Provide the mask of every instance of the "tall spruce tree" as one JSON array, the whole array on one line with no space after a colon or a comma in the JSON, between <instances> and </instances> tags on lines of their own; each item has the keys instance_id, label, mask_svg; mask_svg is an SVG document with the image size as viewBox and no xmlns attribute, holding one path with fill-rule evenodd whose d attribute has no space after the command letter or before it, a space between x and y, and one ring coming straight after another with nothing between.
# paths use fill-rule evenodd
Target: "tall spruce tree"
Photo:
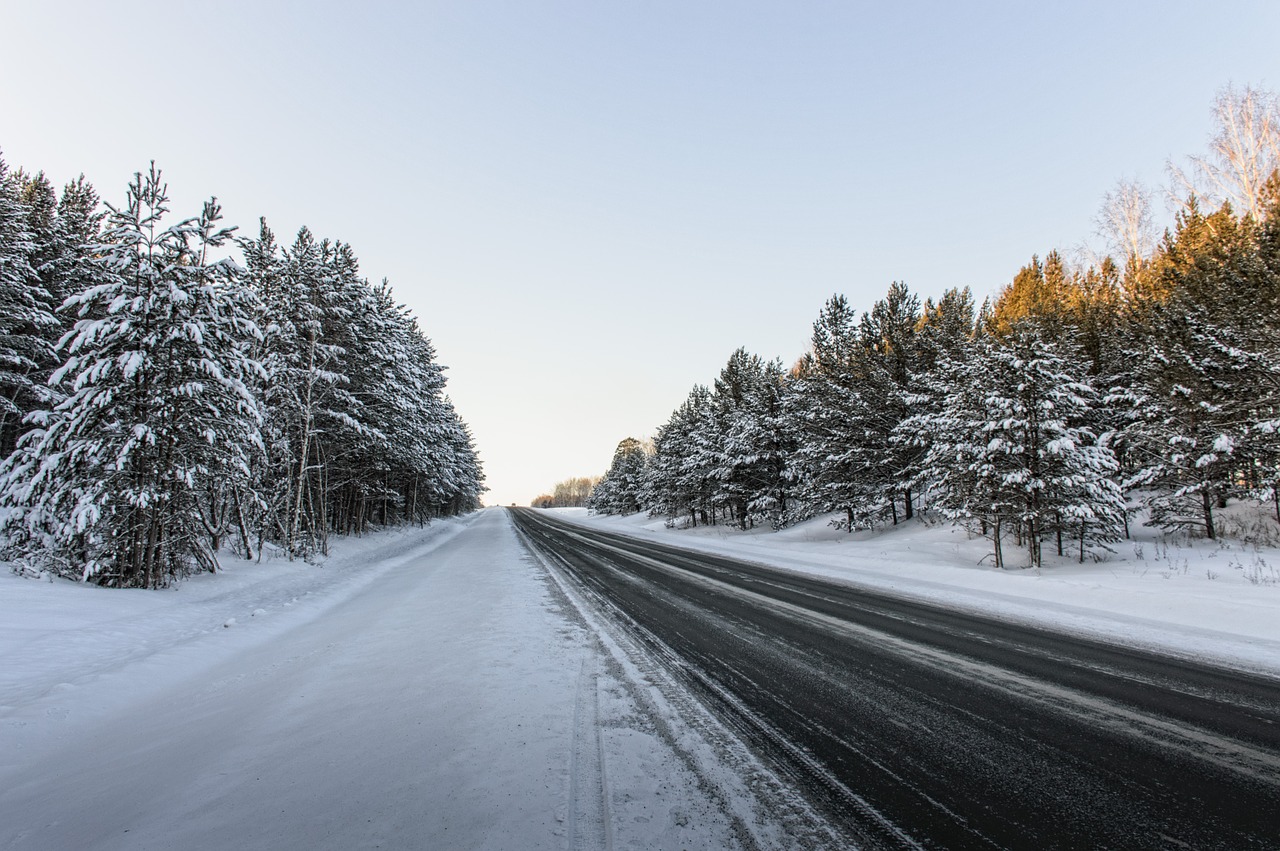
<instances>
[{"instance_id":1,"label":"tall spruce tree","mask_svg":"<svg viewBox=\"0 0 1280 851\"><path fill-rule=\"evenodd\" d=\"M1113 454L1086 425L1096 398L1079 353L1047 339L1034 323L1015 325L1002 341L990 338L974 342L968 360L943 365L940 379L952 385L954 391L941 411L921 414L904 424L904 429L932 435L924 467L933 492L933 504L948 518L975 526L992 539L996 567L1005 566L1003 536L1011 533L1027 547L1030 566L1041 566L1043 541L1053 534L1061 544L1063 535L1077 541L1081 560L1090 546L1116 538L1124 509L1120 491L1112 477L1117 468Z\"/></svg>"},{"instance_id":2,"label":"tall spruce tree","mask_svg":"<svg viewBox=\"0 0 1280 851\"><path fill-rule=\"evenodd\" d=\"M860 433L862 482L868 497L864 503L869 510L868 521L886 517L896 524L901 519L912 519L914 512L913 484L922 458L920 450L912 443L895 440L894 435L900 423L910 415L910 398L921 370L921 346L917 334L921 319L920 302L904 285L895 281L884 299L879 300L862 319L859 330L861 345L858 388L862 401L857 414ZM897 511L900 500L903 508L902 515Z\"/></svg>"},{"instance_id":3,"label":"tall spruce tree","mask_svg":"<svg viewBox=\"0 0 1280 851\"><path fill-rule=\"evenodd\" d=\"M257 406L244 380L255 368L246 355L248 342L258 335L237 282L238 267L228 259L213 260L208 252L227 243L231 231L219 228L217 203L209 201L200 216L166 228L167 192L155 166L130 184L125 205L110 209L103 242L94 249L101 283L68 300L80 319L63 343L67 358L50 380L67 395L55 409L35 415L39 427L24 437L22 446L6 463L1 482L5 502L16 509L9 526L18 530L17 543L61 573L110 585L156 587L196 569L215 569L217 559L203 528L200 499L209 490L244 478L258 438Z\"/></svg>"},{"instance_id":4,"label":"tall spruce tree","mask_svg":"<svg viewBox=\"0 0 1280 851\"><path fill-rule=\"evenodd\" d=\"M845 514L844 526L852 532L867 500L864 482L860 435L857 428L863 403L857 388L860 376L857 316L844 296L837 294L828 299L813 326L810 350L797 366L787 402L788 412L797 434L797 447L790 460L788 471L802 505L796 507L796 517L837 510Z\"/></svg>"},{"instance_id":5,"label":"tall spruce tree","mask_svg":"<svg viewBox=\"0 0 1280 851\"><path fill-rule=\"evenodd\" d=\"M638 512L642 507L641 499L644 487L647 453L642 442L629 436L619 443L607 472L594 489L588 501L588 508L597 513L626 515Z\"/></svg>"},{"instance_id":6,"label":"tall spruce tree","mask_svg":"<svg viewBox=\"0 0 1280 851\"><path fill-rule=\"evenodd\" d=\"M1124 438L1136 460L1128 485L1147 489L1151 521L1165 528L1198 529L1209 539L1217 536L1214 512L1245 491L1245 472L1253 465L1247 453L1251 423L1267 416L1255 404L1262 374L1257 355L1270 356L1264 349L1251 355L1250 330L1257 321L1255 284L1259 274L1254 221L1237 219L1228 206L1205 216L1193 199L1178 217L1176 230L1167 234L1151 268L1166 296L1145 310L1145 325L1133 352L1135 383L1112 395L1116 404L1128 404Z\"/></svg>"},{"instance_id":7,"label":"tall spruce tree","mask_svg":"<svg viewBox=\"0 0 1280 851\"><path fill-rule=\"evenodd\" d=\"M12 452L25 429L24 420L29 414L47 405L52 399L44 383L53 359L49 336L56 323L50 311L50 300L33 264L39 262L39 246L31 230L31 210L23 202L24 179L10 173L4 160L0 157L0 458Z\"/></svg>"}]
</instances>

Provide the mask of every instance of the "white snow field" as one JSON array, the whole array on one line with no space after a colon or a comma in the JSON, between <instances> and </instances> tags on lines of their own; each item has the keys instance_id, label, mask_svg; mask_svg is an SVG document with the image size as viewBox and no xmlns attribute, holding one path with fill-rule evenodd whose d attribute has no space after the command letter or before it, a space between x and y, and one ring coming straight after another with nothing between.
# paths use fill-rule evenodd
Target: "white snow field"
<instances>
[{"instance_id":1,"label":"white snow field","mask_svg":"<svg viewBox=\"0 0 1280 851\"><path fill-rule=\"evenodd\" d=\"M777 532L767 529L744 531L715 525L680 530L642 513L625 517L587 514L586 509L554 509L562 518L594 527L811 574L1013 620L1057 628L1266 674L1280 675L1280 524L1265 509L1242 503L1223 513L1232 536L1214 541L1167 535L1135 523L1131 540L1117 542L1104 560L1079 564L1065 543L1066 555L1057 557L1053 541L1044 543L1045 566L1039 571L1015 567L1026 555L1005 539L1006 570L991 568L991 542L949 524L930 525L917 520L886 529L849 533L831 527L832 516L820 517Z\"/></svg>"},{"instance_id":2,"label":"white snow field","mask_svg":"<svg viewBox=\"0 0 1280 851\"><path fill-rule=\"evenodd\" d=\"M503 510L485 510L467 518L336 542L334 555L319 567L272 559L260 565L227 559L222 575L198 577L166 591L114 591L0 574L0 849L676 849L786 846L804 806L761 802L760 790L777 784L679 695L621 637L611 638L523 548Z\"/></svg>"}]
</instances>

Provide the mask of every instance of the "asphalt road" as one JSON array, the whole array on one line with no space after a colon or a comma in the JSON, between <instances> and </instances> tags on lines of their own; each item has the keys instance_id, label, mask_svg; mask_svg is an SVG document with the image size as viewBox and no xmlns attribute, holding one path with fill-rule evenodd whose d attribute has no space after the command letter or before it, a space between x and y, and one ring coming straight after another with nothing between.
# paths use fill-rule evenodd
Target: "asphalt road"
<instances>
[{"instance_id":1,"label":"asphalt road","mask_svg":"<svg viewBox=\"0 0 1280 851\"><path fill-rule=\"evenodd\" d=\"M856 846L869 847L1060 849L1280 849L1280 681L875 593L817 578L584 528L526 508L513 515L528 541L550 556L585 594L678 667L685 680L783 776L790 779Z\"/></svg>"}]
</instances>

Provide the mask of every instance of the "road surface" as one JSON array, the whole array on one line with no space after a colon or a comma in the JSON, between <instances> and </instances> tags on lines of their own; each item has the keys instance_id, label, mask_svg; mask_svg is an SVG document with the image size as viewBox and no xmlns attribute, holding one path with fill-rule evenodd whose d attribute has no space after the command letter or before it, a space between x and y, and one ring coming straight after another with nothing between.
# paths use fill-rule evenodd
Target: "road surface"
<instances>
[{"instance_id":1,"label":"road surface","mask_svg":"<svg viewBox=\"0 0 1280 851\"><path fill-rule=\"evenodd\" d=\"M451 849L487 851L597 851L604 848L695 849L787 847L786 833L763 823L716 788L717 776L685 758L666 718L656 717L513 531L506 511L494 508L462 520L333 542L358 556L312 568L279 562L235 568L248 574L203 579L172 591L120 592L63 585L21 586L53 606L83 604L81 625L36 632L24 643L0 624L0 849L46 851Z\"/></svg>"},{"instance_id":2,"label":"road surface","mask_svg":"<svg viewBox=\"0 0 1280 851\"><path fill-rule=\"evenodd\" d=\"M1280 849L1280 682L888 596L825 580L582 527L528 509L512 511L522 533L589 601L661 656L729 723L829 816L851 845L879 847L1054 849L1109 848Z\"/></svg>"}]
</instances>

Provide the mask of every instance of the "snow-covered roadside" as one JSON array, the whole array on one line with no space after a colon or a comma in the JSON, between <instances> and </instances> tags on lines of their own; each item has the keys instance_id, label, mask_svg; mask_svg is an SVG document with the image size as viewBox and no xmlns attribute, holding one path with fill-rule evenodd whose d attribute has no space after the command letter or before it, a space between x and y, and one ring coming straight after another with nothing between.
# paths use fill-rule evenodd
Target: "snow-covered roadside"
<instances>
[{"instance_id":1,"label":"snow-covered roadside","mask_svg":"<svg viewBox=\"0 0 1280 851\"><path fill-rule=\"evenodd\" d=\"M478 515L434 521L431 525L386 531L359 538L334 539L330 557L312 565L275 556L253 563L224 555L220 574L200 574L164 590L106 589L59 580L53 582L19 577L0 562L0 720L8 729L11 749L0 755L0 768L20 753L28 740L57 737L59 722L72 714L106 714L119 704L140 698L139 688L158 691L219 662L244 647L269 640L274 635L317 617L397 566L424 555L459 534ZM146 676L135 675L138 667L147 668Z\"/></svg>"},{"instance_id":2,"label":"snow-covered roadside","mask_svg":"<svg viewBox=\"0 0 1280 851\"><path fill-rule=\"evenodd\" d=\"M1136 527L1133 540L1116 544L1116 552L1108 561L1078 564L1069 558L1048 557L1041 571L990 568L989 540L973 539L958 527L911 522L884 531L848 533L832 528L826 516L781 531L759 530L744 532L719 526L677 530L643 514L626 517L590 515L583 509L553 509L560 517L584 525L813 574L961 608L1091 635L1280 676L1280 548L1242 544L1239 540L1170 542L1154 530Z\"/></svg>"},{"instance_id":3,"label":"snow-covered roadside","mask_svg":"<svg viewBox=\"0 0 1280 851\"><path fill-rule=\"evenodd\" d=\"M0 847L109 849L476 848L518 851L608 848L697 849L794 847L774 814L733 797L744 788L672 706L653 701L648 675L618 657L543 565L526 553L502 510L488 510L457 521L338 542L333 557L321 568L287 564L245 565L162 592L123 592L5 577L0 585L0 659L21 659L22 668L5 665L0 714Z\"/></svg>"}]
</instances>

